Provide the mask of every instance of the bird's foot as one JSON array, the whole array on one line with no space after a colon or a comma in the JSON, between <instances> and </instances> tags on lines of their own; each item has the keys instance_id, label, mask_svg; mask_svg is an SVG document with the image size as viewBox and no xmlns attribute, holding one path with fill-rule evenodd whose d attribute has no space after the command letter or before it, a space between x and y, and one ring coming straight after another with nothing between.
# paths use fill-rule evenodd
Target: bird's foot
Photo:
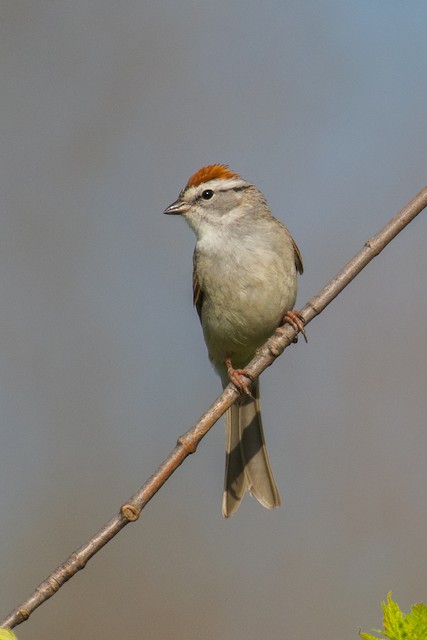
<instances>
[{"instance_id":1,"label":"bird's foot","mask_svg":"<svg viewBox=\"0 0 427 640\"><path fill-rule=\"evenodd\" d=\"M306 342L308 342L305 330L305 322L303 317L300 312L295 310L290 310L292 311L287 311L283 318L280 326L276 329L276 333L281 334L283 333L283 324L289 324L297 331L301 332ZM297 335L293 341L293 342L297 342L298 338Z\"/></svg>"},{"instance_id":2,"label":"bird's foot","mask_svg":"<svg viewBox=\"0 0 427 640\"><path fill-rule=\"evenodd\" d=\"M234 369L231 362L231 358L227 357L225 363L226 363L228 375L230 380L235 386L239 391L241 393L253 397L250 387L254 380L254 377L244 369Z\"/></svg>"}]
</instances>

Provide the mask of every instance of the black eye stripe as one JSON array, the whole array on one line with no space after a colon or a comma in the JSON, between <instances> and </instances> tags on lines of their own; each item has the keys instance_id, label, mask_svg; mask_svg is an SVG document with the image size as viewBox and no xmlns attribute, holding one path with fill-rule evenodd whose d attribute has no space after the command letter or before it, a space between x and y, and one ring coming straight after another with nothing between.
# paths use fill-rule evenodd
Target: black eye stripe
<instances>
[{"instance_id":1,"label":"black eye stripe","mask_svg":"<svg viewBox=\"0 0 427 640\"><path fill-rule=\"evenodd\" d=\"M242 191L248 188L248 185L244 185L236 187L229 188L229 187L222 189L218 189L215 191L211 189L204 189L199 197L205 200L210 200L215 194L215 192L224 193L231 191L238 192Z\"/></svg>"}]
</instances>

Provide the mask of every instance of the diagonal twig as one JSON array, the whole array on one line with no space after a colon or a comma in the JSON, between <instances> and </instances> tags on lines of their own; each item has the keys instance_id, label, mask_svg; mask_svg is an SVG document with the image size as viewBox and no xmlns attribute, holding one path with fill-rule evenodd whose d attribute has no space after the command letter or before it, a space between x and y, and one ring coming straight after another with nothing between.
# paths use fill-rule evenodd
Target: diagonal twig
<instances>
[{"instance_id":1,"label":"diagonal twig","mask_svg":"<svg viewBox=\"0 0 427 640\"><path fill-rule=\"evenodd\" d=\"M60 587L84 567L90 558L94 555L129 523L137 520L142 510L172 474L190 454L195 452L200 441L236 399L239 394L234 385L230 384L193 427L179 437L177 445L155 472L131 498L128 503L122 505L119 512L86 543L74 552L45 579L25 601L0 622L0 626L12 628L26 620L36 608L56 593ZM397 214L377 233L368 240L363 247L304 307L300 312L306 324L321 313L334 299L361 271L376 256L427 206L427 187L425 187ZM286 325L280 335L276 334L269 339L246 368L251 375L258 377L291 343L298 333L292 326Z\"/></svg>"}]
</instances>

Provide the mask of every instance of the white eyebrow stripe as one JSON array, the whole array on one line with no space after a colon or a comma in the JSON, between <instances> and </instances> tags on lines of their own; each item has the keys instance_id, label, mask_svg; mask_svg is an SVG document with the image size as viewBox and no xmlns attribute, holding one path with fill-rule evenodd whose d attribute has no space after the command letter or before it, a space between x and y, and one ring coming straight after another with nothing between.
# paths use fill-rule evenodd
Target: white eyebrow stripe
<instances>
[{"instance_id":1,"label":"white eyebrow stripe","mask_svg":"<svg viewBox=\"0 0 427 640\"><path fill-rule=\"evenodd\" d=\"M240 178L234 178L232 179L219 179L211 180L196 186L192 186L188 188L184 189L184 191L188 197L192 198L198 196L204 191L208 189L212 189L213 191L224 190L229 190L241 188L249 185L250 184Z\"/></svg>"}]
</instances>

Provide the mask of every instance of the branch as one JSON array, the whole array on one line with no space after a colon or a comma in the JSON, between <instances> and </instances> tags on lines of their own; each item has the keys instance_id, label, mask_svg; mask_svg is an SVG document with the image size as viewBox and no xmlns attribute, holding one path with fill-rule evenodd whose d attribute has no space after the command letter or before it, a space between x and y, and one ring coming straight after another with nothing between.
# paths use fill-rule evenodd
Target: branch
<instances>
[{"instance_id":1,"label":"branch","mask_svg":"<svg viewBox=\"0 0 427 640\"><path fill-rule=\"evenodd\" d=\"M194 426L178 438L177 445L156 471L108 523L101 528L89 541L74 552L45 579L34 591L28 599L14 610L1 622L0 626L12 628L28 619L34 610L58 591L60 587L84 567L90 558L94 555L129 523L138 520L142 510L172 474L190 454L195 452L200 441L236 399L239 394L235 387L230 383L219 397ZM366 242L364 246L330 282L303 307L301 314L306 324L323 311L334 299L361 271L376 256L427 206L427 186L376 234ZM285 325L280 335L276 334L269 339L246 368L256 378L292 343L298 332L289 325Z\"/></svg>"}]
</instances>

